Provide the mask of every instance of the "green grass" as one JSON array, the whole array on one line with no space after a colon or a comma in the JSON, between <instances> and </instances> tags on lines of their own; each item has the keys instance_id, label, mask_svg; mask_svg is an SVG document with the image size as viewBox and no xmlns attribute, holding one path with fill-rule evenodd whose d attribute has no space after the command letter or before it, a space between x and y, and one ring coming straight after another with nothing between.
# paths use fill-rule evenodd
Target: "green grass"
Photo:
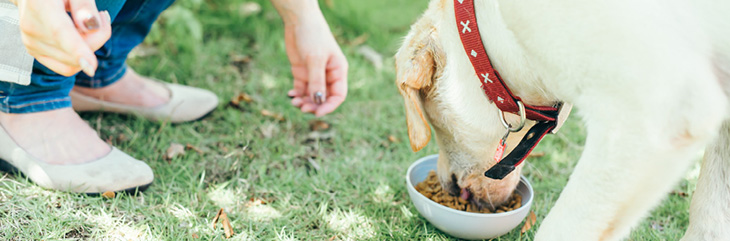
<instances>
[{"instance_id":1,"label":"green grass","mask_svg":"<svg viewBox=\"0 0 730 241\"><path fill-rule=\"evenodd\" d=\"M350 62L350 90L348 99L338 111L322 119L332 124L330 138L309 141L309 121L315 118L290 106L286 93L291 84L289 68L284 50L282 24L269 1L257 0L263 7L262 12L249 16L242 16L238 10L243 0L182 0L163 16L144 45L156 49L150 56L133 58L128 63L139 72L160 79L209 89L219 94L222 103L214 113L199 122L175 125L110 114L86 114L82 116L106 139L124 151L147 162L155 171L156 179L150 189L138 196L121 195L111 199L44 190L21 177L8 175L0 177L0 239L21 240L191 240L196 235L201 240L223 240L223 230L220 225L215 231L210 225L218 209L225 207L236 235L231 240L327 240L333 237L338 240L448 240L453 239L436 229L420 216L408 198L404 177L407 167L419 157L438 152L434 142L419 153L412 153L408 143L401 99L394 85L393 55L409 26L425 8L428 1L388 0L353 1L334 1L334 8L321 5ZM548 136L535 152L546 152L544 157L530 159L524 173L534 184L536 196L532 209L538 216L538 225L548 212L565 184L582 149L585 131L578 119L573 117L559 135ZM631 240L676 240L681 237L688 222L689 197L670 195L631 235ZM355 38L367 35L366 43L385 56L384 69L377 70L357 53L357 47L350 44ZM162 157L172 142L195 145L203 152L188 151L185 155L168 161ZM227 101L238 93L247 93L256 100L239 108L227 106ZM536 228L522 235L516 230L496 240L531 240ZM676 189L691 195L697 175L689 175ZM259 114L264 109L283 114L285 121L279 121ZM249 56L250 63L232 62L232 56ZM310 157L320 166L319 171L308 162ZM387 140L390 135L397 137L398 143ZM251 200L263 200L264 204L257 204Z\"/></svg>"}]
</instances>

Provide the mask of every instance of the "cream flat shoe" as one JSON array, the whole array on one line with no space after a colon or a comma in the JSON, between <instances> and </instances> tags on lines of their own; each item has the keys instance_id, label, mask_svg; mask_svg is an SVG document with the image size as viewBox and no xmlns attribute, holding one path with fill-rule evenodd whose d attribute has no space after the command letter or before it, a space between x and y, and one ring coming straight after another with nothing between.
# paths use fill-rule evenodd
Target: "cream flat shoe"
<instances>
[{"instance_id":1,"label":"cream flat shoe","mask_svg":"<svg viewBox=\"0 0 730 241\"><path fill-rule=\"evenodd\" d=\"M110 191L118 192L123 191L130 192L145 190L153 181L153 173L150 167L145 163L136 159L113 147L110 153L98 160L82 164L60 165L48 164L37 159L29 154L19 146L15 142L8 134L3 127L0 127L0 162L0 166L11 171L17 170L26 176L35 183L44 188L72 192L94 194Z\"/></svg>"},{"instance_id":2,"label":"cream flat shoe","mask_svg":"<svg viewBox=\"0 0 730 241\"><path fill-rule=\"evenodd\" d=\"M148 119L158 121L169 121L173 123L185 122L200 119L215 109L218 104L218 97L213 93L207 90L175 84L160 82L170 93L170 100L165 104L155 107L142 107L119 104L98 99L84 95L72 90L70 93L73 109L78 112L97 111L111 112L125 114L137 114Z\"/></svg>"}]
</instances>

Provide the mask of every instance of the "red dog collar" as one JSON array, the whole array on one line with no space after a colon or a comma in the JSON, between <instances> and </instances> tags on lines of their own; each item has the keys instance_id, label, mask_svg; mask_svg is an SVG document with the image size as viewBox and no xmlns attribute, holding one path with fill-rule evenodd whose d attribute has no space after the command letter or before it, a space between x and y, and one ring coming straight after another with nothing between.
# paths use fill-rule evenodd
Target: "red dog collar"
<instances>
[{"instance_id":1,"label":"red dog collar","mask_svg":"<svg viewBox=\"0 0 730 241\"><path fill-rule=\"evenodd\" d=\"M562 103L555 106L532 106L522 103L521 99L511 92L491 63L484 47L477 23L474 4L474 0L454 0L454 6L457 28L465 51L481 83L481 87L489 100L495 104L501 111L518 114L538 122L528 132L510 154L498 161L495 165L485 172L485 176L494 179L501 179L513 171L528 155L545 135L552 130L556 129L558 116L561 111ZM520 127L515 130L508 126L508 131L519 131Z\"/></svg>"}]
</instances>

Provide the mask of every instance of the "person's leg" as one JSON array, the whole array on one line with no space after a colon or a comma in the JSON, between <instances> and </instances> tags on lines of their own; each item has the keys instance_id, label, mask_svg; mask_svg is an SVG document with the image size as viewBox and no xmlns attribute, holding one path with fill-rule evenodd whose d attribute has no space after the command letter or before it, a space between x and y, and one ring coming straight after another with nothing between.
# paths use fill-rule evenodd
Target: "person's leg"
<instances>
[{"instance_id":1,"label":"person's leg","mask_svg":"<svg viewBox=\"0 0 730 241\"><path fill-rule=\"evenodd\" d=\"M75 164L88 162L98 159L110 151L110 147L103 142L98 136L71 108L71 103L68 94L74 84L74 78L57 75L36 62L31 77L31 84L27 86L0 82L0 91L7 92L0 97L1 102L0 111L0 126L14 139L17 144L33 156L49 164Z\"/></svg>"},{"instance_id":2,"label":"person's leg","mask_svg":"<svg viewBox=\"0 0 730 241\"><path fill-rule=\"evenodd\" d=\"M133 48L142 43L149 32L154 21L159 17L160 13L170 6L175 0L127 0L120 13L112 24L112 37L106 45L96 52L100 64L94 77L90 77L82 73L77 77L75 91L85 95L116 103L145 107L152 107L164 104L169 100L170 94L166 88L160 84L144 78L129 70L126 64L127 57Z\"/></svg>"},{"instance_id":3,"label":"person's leg","mask_svg":"<svg viewBox=\"0 0 730 241\"><path fill-rule=\"evenodd\" d=\"M16 143L30 154L40 160L50 164L73 164L91 162L103 156L110 151L110 147L98 137L97 133L91 128L71 109L71 101L69 97L69 92L74 85L75 77L66 77L59 75L35 61L30 85L26 86L4 82L0 82L0 125L13 139ZM116 16L123 4L124 0L98 0L97 5L100 10L108 10L112 16Z\"/></svg>"}]
</instances>

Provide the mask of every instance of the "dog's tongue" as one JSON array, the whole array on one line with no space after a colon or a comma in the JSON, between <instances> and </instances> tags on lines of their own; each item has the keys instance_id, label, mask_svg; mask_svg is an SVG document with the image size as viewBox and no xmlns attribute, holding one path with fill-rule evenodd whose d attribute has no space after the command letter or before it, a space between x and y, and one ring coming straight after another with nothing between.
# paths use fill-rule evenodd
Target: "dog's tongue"
<instances>
[{"instance_id":1,"label":"dog's tongue","mask_svg":"<svg viewBox=\"0 0 730 241\"><path fill-rule=\"evenodd\" d=\"M469 199L471 194L470 193L467 188L463 188L461 189L460 198L464 200L468 200Z\"/></svg>"}]
</instances>

